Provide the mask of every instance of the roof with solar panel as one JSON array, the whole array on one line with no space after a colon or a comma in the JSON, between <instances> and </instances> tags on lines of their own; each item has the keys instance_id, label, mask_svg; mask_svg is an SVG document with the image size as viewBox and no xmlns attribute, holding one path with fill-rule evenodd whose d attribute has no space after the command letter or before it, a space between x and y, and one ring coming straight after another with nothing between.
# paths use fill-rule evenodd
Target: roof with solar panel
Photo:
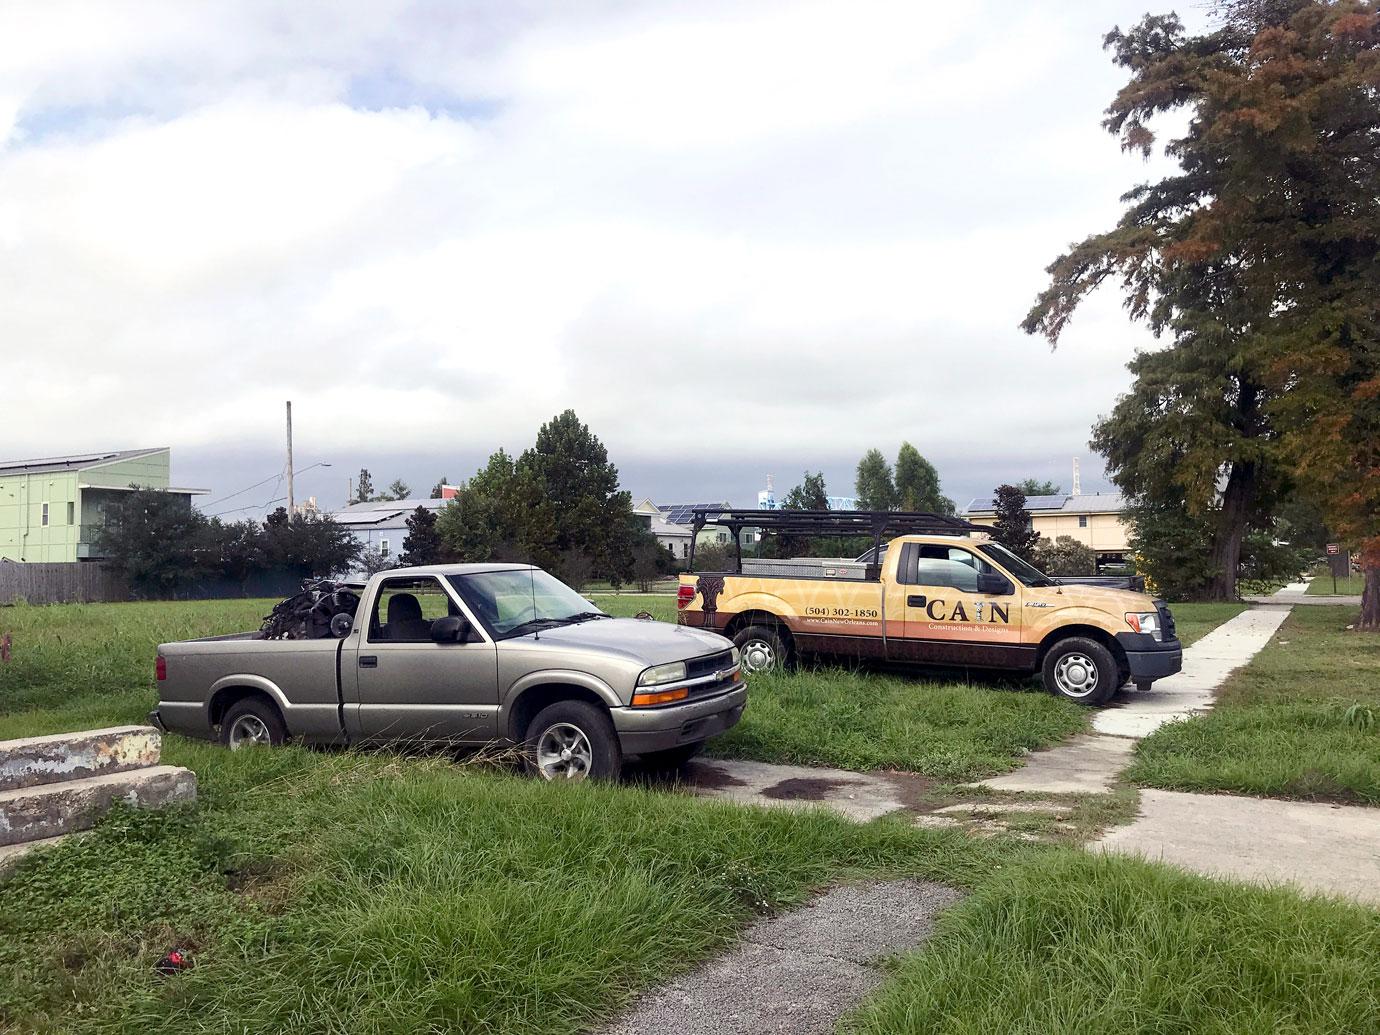
<instances>
[{"instance_id":1,"label":"roof with solar panel","mask_svg":"<svg viewBox=\"0 0 1380 1035\"><path fill-rule=\"evenodd\" d=\"M1125 499L1121 493L1111 493L1039 495L1026 497L1025 510L1031 514L1057 512L1070 514L1119 513L1125 508ZM995 514L995 499L991 496L975 498L963 510L964 515Z\"/></svg>"}]
</instances>

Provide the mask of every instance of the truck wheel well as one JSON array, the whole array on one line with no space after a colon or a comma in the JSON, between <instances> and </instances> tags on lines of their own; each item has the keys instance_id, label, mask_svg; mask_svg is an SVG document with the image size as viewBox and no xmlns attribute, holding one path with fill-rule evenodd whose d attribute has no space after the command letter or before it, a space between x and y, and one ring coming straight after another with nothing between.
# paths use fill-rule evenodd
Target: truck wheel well
<instances>
[{"instance_id":1,"label":"truck wheel well","mask_svg":"<svg viewBox=\"0 0 1380 1035\"><path fill-rule=\"evenodd\" d=\"M606 711L607 703L594 692L578 685L553 683L534 686L524 691L510 707L507 728L507 738L516 743L521 743L525 738L528 726L541 710L551 704L566 700L578 700L590 703Z\"/></svg>"},{"instance_id":2,"label":"truck wheel well","mask_svg":"<svg viewBox=\"0 0 1380 1035\"><path fill-rule=\"evenodd\" d=\"M780 637L789 645L793 638L790 630L778 616L770 612L759 610L748 610L735 615L725 627L723 634L731 639L744 628L755 625L764 626L775 629Z\"/></svg>"},{"instance_id":3,"label":"truck wheel well","mask_svg":"<svg viewBox=\"0 0 1380 1035\"><path fill-rule=\"evenodd\" d=\"M1048 634L1040 644L1036 664L1037 671L1042 666L1047 653L1056 643L1071 637L1082 637L1094 640L1109 649L1120 667L1127 667L1128 661L1124 649L1114 636L1099 628L1088 625L1070 625L1061 627Z\"/></svg>"},{"instance_id":4,"label":"truck wheel well","mask_svg":"<svg viewBox=\"0 0 1380 1035\"><path fill-rule=\"evenodd\" d=\"M249 698L256 698L268 704L282 717L281 709L269 694L257 688L229 686L217 691L211 700L209 708L209 717L212 726L218 726L223 720L225 715L232 706L242 700Z\"/></svg>"}]
</instances>

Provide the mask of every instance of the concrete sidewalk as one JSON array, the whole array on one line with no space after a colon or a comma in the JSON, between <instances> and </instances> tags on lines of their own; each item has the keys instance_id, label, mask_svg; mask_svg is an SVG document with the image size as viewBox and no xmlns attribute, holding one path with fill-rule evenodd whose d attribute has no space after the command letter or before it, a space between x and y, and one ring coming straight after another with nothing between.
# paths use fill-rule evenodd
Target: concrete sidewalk
<instances>
[{"instance_id":1,"label":"concrete sidewalk","mask_svg":"<svg viewBox=\"0 0 1380 1035\"><path fill-rule=\"evenodd\" d=\"M1234 670L1248 663L1269 641L1289 613L1288 607L1249 609L1213 630L1184 651L1183 672L1155 682L1150 692L1126 691L1113 703L1092 715L1093 735L1079 737L1048 750L1032 754L1023 769L968 786L1033 793L1109 793L1121 770L1129 764L1134 742L1169 722L1211 709L1216 690Z\"/></svg>"},{"instance_id":2,"label":"concrete sidewalk","mask_svg":"<svg viewBox=\"0 0 1380 1035\"><path fill-rule=\"evenodd\" d=\"M1302 581L1286 585L1269 596L1246 596L1246 600L1254 604L1284 604L1288 605L1301 604L1305 605L1360 606L1362 596L1346 594L1306 595L1310 582ZM1331 577L1322 577L1329 582Z\"/></svg>"},{"instance_id":3,"label":"concrete sidewalk","mask_svg":"<svg viewBox=\"0 0 1380 1035\"><path fill-rule=\"evenodd\" d=\"M1141 791L1141 813L1131 825L1111 830L1092 847L1109 852L1138 855L1206 875L1232 877L1266 884L1289 883L1307 891L1344 895L1363 902L1380 905L1380 809L1222 795L1194 794L1149 789Z\"/></svg>"}]
</instances>

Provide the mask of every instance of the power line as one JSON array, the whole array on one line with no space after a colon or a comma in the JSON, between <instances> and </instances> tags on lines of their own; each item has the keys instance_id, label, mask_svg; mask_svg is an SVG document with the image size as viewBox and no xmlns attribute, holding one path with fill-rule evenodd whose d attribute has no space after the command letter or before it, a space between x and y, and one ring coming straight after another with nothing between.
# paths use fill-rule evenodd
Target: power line
<instances>
[{"instance_id":1,"label":"power line","mask_svg":"<svg viewBox=\"0 0 1380 1035\"><path fill-rule=\"evenodd\" d=\"M263 480L216 500L210 501L203 505L203 509L217 504L233 498L273 480L276 476L280 483L285 474L286 468L284 467L275 475L271 475ZM249 508L238 508L241 509L251 509Z\"/></svg>"}]
</instances>

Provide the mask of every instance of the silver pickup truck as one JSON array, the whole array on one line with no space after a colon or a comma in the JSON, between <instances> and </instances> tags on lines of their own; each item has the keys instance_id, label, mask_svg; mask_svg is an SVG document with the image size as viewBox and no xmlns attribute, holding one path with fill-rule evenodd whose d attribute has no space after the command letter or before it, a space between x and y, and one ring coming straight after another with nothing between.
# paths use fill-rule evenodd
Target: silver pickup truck
<instances>
[{"instance_id":1,"label":"silver pickup truck","mask_svg":"<svg viewBox=\"0 0 1380 1035\"><path fill-rule=\"evenodd\" d=\"M293 736L307 742L336 745L399 742L524 745L532 767L548 780L615 777L626 754L670 766L691 757L708 738L734 726L747 700L736 647L721 635L647 620L611 618L547 572L525 564L468 564L419 567L382 572L368 580L353 618L337 616L333 636L313 639L266 639L258 632L160 644L157 659L159 702L149 719L162 729L219 740L233 750L251 744L278 744Z\"/></svg>"}]
</instances>

